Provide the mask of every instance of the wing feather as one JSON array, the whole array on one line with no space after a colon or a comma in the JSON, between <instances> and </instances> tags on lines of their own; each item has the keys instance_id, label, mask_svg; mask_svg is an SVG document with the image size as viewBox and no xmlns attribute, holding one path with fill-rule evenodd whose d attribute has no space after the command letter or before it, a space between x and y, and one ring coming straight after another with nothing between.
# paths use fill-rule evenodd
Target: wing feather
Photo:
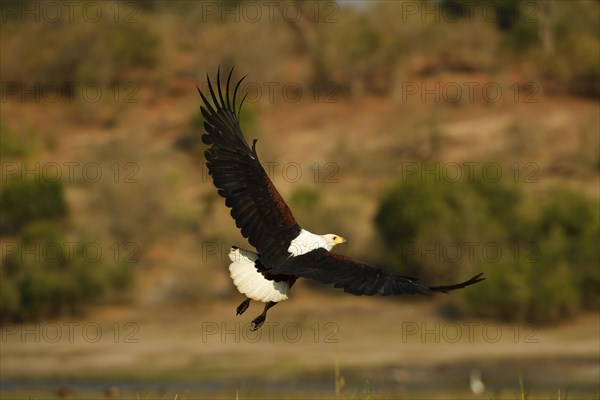
<instances>
[{"instance_id":1,"label":"wing feather","mask_svg":"<svg viewBox=\"0 0 600 400\"><path fill-rule=\"evenodd\" d=\"M219 68L216 83L216 91L207 75L209 98L198 88L202 103L201 112L205 120L204 127L206 131L201 140L209 147L205 153L207 167L220 196L224 197L226 206L231 208L231 214L242 234L261 254L262 263L269 268L279 264L289 257L287 250L291 241L300 233L300 228L287 205L272 183L260 162L255 148L256 140L249 146L239 125L239 116L245 95L240 103L236 113L237 95L243 78L238 81L233 92L233 98L230 97L230 86L233 69L229 73L223 93Z\"/></svg>"},{"instance_id":2,"label":"wing feather","mask_svg":"<svg viewBox=\"0 0 600 400\"><path fill-rule=\"evenodd\" d=\"M333 284L335 288L340 288L349 293L356 295L379 295L383 296L407 294L425 294L433 292L447 292L468 286L486 279L480 274L464 282L452 285L440 286L431 286L420 283L411 278L393 273L364 263L358 262L348 257L328 252L326 249L317 249L300 256L291 258L286 264L269 272L275 274L283 274L312 279L327 284Z\"/></svg>"}]
</instances>

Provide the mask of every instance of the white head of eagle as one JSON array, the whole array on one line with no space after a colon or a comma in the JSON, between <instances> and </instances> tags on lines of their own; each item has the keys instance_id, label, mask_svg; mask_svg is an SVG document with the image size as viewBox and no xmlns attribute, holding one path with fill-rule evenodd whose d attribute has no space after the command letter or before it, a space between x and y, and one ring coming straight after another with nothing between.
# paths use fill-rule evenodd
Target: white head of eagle
<instances>
[{"instance_id":1,"label":"white head of eagle","mask_svg":"<svg viewBox=\"0 0 600 400\"><path fill-rule=\"evenodd\" d=\"M335 246L346 242L346 240L340 236L335 234L316 235L306 230L302 229L297 237L292 240L288 249L289 253L294 256L299 256L320 248L326 249L327 251L331 251Z\"/></svg>"},{"instance_id":2,"label":"white head of eagle","mask_svg":"<svg viewBox=\"0 0 600 400\"><path fill-rule=\"evenodd\" d=\"M340 244L347 243L346 239L338 235L334 234L326 234L321 236L326 240L326 250L331 251L336 245Z\"/></svg>"},{"instance_id":3,"label":"white head of eagle","mask_svg":"<svg viewBox=\"0 0 600 400\"><path fill-rule=\"evenodd\" d=\"M223 90L220 77L220 68L217 73L216 90L207 74L208 86L211 102L198 87L203 103L201 112L205 120L202 140L208 147L205 153L207 168L219 195L225 199L225 203L242 234L258 252L232 248L229 255L232 262L229 267L231 277L238 290L247 297L237 308L237 315L242 314L248 307L251 299L266 303L262 314L252 321L251 328L256 330L264 323L268 309L280 301L287 299L290 288L298 278L308 278L334 286L354 295L380 295L425 294L435 292L447 292L474 284L483 280L481 273L459 284L440 286L431 286L417 282L413 279L330 252L337 245L346 242L344 238L336 234L317 235L300 227L289 208L269 178L260 162L256 149L256 139L249 145L240 127L239 116L245 95L237 107L237 95L244 76L231 92L232 67Z\"/></svg>"}]
</instances>

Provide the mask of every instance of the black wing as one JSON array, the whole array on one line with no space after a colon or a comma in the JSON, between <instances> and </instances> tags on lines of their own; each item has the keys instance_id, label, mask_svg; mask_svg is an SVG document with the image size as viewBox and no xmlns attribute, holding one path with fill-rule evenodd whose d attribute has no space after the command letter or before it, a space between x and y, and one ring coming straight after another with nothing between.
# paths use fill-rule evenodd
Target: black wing
<instances>
[{"instance_id":1,"label":"black wing","mask_svg":"<svg viewBox=\"0 0 600 400\"><path fill-rule=\"evenodd\" d=\"M198 87L204 105L200 108L205 120L204 127L206 132L202 137L203 142L209 146L205 153L208 170L220 195L226 199L225 204L231 208L231 214L242 234L260 253L262 263L268 266L278 265L289 256L288 249L290 243L301 231L290 210L272 183L261 164L256 151L256 138L250 148L241 130L239 123L239 114L244 98L240 103L236 114L236 97L243 78L237 83L230 99L230 84L233 68L228 75L225 93L221 92L220 69L217 75L217 96L208 75L208 86L212 104Z\"/></svg>"},{"instance_id":2,"label":"black wing","mask_svg":"<svg viewBox=\"0 0 600 400\"><path fill-rule=\"evenodd\" d=\"M414 279L392 273L388 271L359 262L347 257L329 252L325 249L316 249L301 256L293 257L284 265L269 272L276 274L283 274L312 279L327 284L333 284L337 288L341 288L346 292L356 295L379 295L383 296L407 294L424 294L432 292L447 292L469 286L485 279L479 274L464 282L452 285L442 286L430 286L416 282Z\"/></svg>"}]
</instances>

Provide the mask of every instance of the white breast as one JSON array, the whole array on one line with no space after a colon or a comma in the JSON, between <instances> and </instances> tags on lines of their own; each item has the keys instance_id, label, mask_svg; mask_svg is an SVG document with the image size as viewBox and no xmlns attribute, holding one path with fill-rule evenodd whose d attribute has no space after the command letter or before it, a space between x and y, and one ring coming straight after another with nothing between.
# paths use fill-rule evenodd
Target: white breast
<instances>
[{"instance_id":1,"label":"white breast","mask_svg":"<svg viewBox=\"0 0 600 400\"><path fill-rule=\"evenodd\" d=\"M272 301L277 302L288 299L289 286L288 282L284 281L277 282L266 279L255 267L255 262L259 256L256 253L236 248L232 248L228 256L232 262L229 267L231 277L235 285L241 293L254 300L264 302Z\"/></svg>"},{"instance_id":2,"label":"white breast","mask_svg":"<svg viewBox=\"0 0 600 400\"><path fill-rule=\"evenodd\" d=\"M327 248L327 243L324 238L318 235L312 233L306 230L302 229L300 234L296 238L292 240L288 249L288 252L294 256L298 256L319 248Z\"/></svg>"}]
</instances>

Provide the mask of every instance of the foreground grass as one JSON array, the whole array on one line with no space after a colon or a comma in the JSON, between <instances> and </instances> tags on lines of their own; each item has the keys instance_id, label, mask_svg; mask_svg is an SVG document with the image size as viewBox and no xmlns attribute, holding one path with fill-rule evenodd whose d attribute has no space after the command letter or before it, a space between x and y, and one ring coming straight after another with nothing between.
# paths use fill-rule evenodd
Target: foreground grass
<instances>
[{"instance_id":1,"label":"foreground grass","mask_svg":"<svg viewBox=\"0 0 600 400\"><path fill-rule=\"evenodd\" d=\"M441 385L433 376L430 387L405 387L399 384L374 384L367 380L357 381L349 379L349 382L339 395L335 395L335 386L332 373L328 384L316 384L310 381L265 383L259 380L255 382L242 382L225 384L217 382L211 384L191 381L182 382L158 380L139 381L107 380L90 382L86 381L72 381L68 383L59 379L45 382L33 381L17 389L0 391L0 399L8 400L25 399L31 400L60 399L108 399L177 400L186 399L210 400L231 399L239 400L246 399L303 399L307 400L320 399L366 399L370 400L405 399L460 399L521 400L554 399L558 400L573 399L597 399L599 394L597 385L590 383L583 385L574 383L557 389L542 385L533 385L524 378L518 377L509 385L504 385L499 389L490 384L483 393L475 395L465 385L461 385L462 389Z\"/></svg>"},{"instance_id":2,"label":"foreground grass","mask_svg":"<svg viewBox=\"0 0 600 400\"><path fill-rule=\"evenodd\" d=\"M476 395L468 392L443 393L435 392L414 395L400 392L390 393L367 390L358 392L348 393L342 396L336 396L330 393L313 393L309 394L301 393L244 392L238 391L219 393L198 393L187 391L176 393L156 391L152 393L146 392L105 393L91 392L78 392L59 389L55 391L17 391L0 393L2 400L26 400L75 399L100 400L108 398L134 400L254 400L262 399L273 400L336 400L345 399L368 400L408 399L421 400L463 399L522 400L554 399L558 400L579 399L593 399L598 398L593 394L573 394L563 391L530 393L526 391L508 391L500 393Z\"/></svg>"}]
</instances>

